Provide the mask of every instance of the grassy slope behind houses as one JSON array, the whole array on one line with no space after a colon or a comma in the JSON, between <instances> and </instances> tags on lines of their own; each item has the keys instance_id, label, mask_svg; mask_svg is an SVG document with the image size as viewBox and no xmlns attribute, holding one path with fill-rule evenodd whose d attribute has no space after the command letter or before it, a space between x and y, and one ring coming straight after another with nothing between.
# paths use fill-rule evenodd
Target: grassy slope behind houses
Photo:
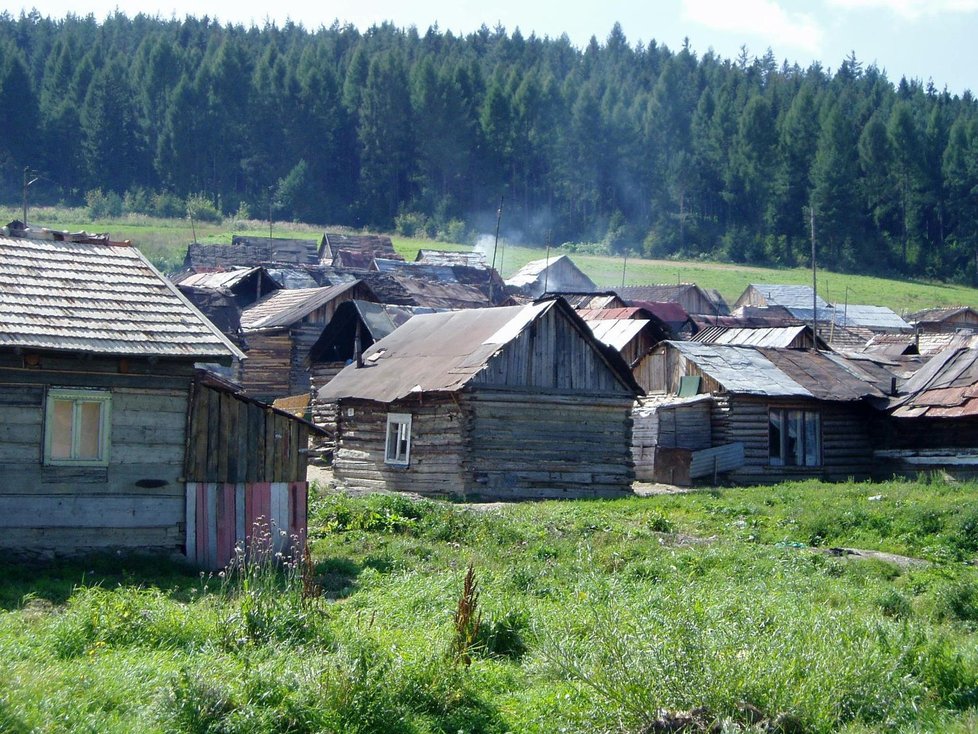
<instances>
[{"instance_id":1,"label":"grassy slope behind houses","mask_svg":"<svg viewBox=\"0 0 978 734\"><path fill-rule=\"evenodd\" d=\"M303 592L302 574L199 577L167 564L97 560L30 569L7 562L0 570L0 731L9 732L475 732L613 732L706 731L718 721L729 731L836 732L969 732L978 727L978 574L971 564L978 549L978 486L936 483L824 484L813 482L628 500L527 503L483 510L384 495L355 499L324 493L313 498L310 523L314 566ZM841 557L807 547L813 543L896 551L930 560L925 566ZM474 615L458 615L467 564L472 563L477 583Z\"/></svg>"},{"instance_id":2,"label":"grassy slope behind houses","mask_svg":"<svg viewBox=\"0 0 978 734\"><path fill-rule=\"evenodd\" d=\"M116 219L91 221L83 209L59 209L42 207L31 211L31 224L60 229L107 232L116 240L130 239L162 270L172 272L181 268L187 244L193 241L193 231L187 219L162 219L132 215ZM934 306L967 305L978 307L978 290L961 286L935 283L890 280L866 276L837 274L824 270L819 272L818 285L820 294L833 304L856 303L889 306L900 314ZM658 283L695 282L706 288L716 289L731 303L752 283L811 284L811 272L805 269L773 269L720 263L628 259L624 280L631 285ZM268 236L267 223L255 220L241 221L226 220L219 224L195 223L197 241L209 244L229 244L232 235ZM602 288L612 288L622 283L623 259L617 257L571 254L572 259ZM503 242L497 252L497 265L507 277L529 261L544 258L544 249L513 245ZM413 260L419 248L469 250L468 246L393 236L395 248L408 260ZM326 228L316 225L275 222L272 236L318 239ZM4 222L22 216L15 207L0 207L0 217Z\"/></svg>"}]
</instances>

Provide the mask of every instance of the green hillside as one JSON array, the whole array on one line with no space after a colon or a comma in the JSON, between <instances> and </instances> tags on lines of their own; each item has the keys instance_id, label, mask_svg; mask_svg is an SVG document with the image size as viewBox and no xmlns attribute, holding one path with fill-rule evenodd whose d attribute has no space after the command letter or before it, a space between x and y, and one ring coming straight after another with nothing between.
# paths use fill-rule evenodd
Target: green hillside
<instances>
[{"instance_id":1,"label":"green hillside","mask_svg":"<svg viewBox=\"0 0 978 734\"><path fill-rule=\"evenodd\" d=\"M122 218L90 221L84 209L37 208L31 211L31 225L59 229L107 232L116 240L130 239L162 270L172 272L181 267L187 245L196 237L199 242L210 244L228 244L233 235L268 236L267 223L256 220L239 221L227 220L220 223L196 222L193 228L187 219L164 219L131 215ZM818 292L831 303L843 304L848 296L848 303L885 305L902 314L935 306L969 305L978 307L978 289L941 283L891 280L869 276L842 274L819 270ZM625 282L629 285L661 283L694 282L705 288L718 290L731 304L749 283L811 284L811 271L803 268L779 269L699 261L651 260L630 258L625 269ZM612 288L622 284L623 259L615 257L569 253L573 260L601 288ZM547 252L543 248L518 246L501 242L497 252L496 264L506 278L529 261L543 258ZM413 260L420 248L469 251L471 246L392 236L395 247L407 260ZM337 230L341 228L275 221L272 230L273 237L318 239L325 229ZM22 216L14 207L0 207L0 218L5 222Z\"/></svg>"}]
</instances>

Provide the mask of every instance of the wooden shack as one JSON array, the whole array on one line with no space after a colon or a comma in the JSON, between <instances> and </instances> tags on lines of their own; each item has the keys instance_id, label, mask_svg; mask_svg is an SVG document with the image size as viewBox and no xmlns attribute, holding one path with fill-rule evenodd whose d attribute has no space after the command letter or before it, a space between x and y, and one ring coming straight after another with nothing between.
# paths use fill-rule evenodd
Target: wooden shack
<instances>
[{"instance_id":1,"label":"wooden shack","mask_svg":"<svg viewBox=\"0 0 978 734\"><path fill-rule=\"evenodd\" d=\"M937 308L919 311L908 315L907 319L913 326L917 332L926 333L960 333L973 334L978 333L978 312L973 308L965 306Z\"/></svg>"},{"instance_id":2,"label":"wooden shack","mask_svg":"<svg viewBox=\"0 0 978 734\"><path fill-rule=\"evenodd\" d=\"M507 286L525 295L532 297L539 297L548 292L553 293L566 291L573 292L594 292L596 287L592 280L566 255L560 255L529 262L504 282Z\"/></svg>"},{"instance_id":3,"label":"wooden shack","mask_svg":"<svg viewBox=\"0 0 978 734\"><path fill-rule=\"evenodd\" d=\"M832 480L870 477L873 472L873 421L886 397L877 385L878 377L863 372L859 364L834 354L802 350L702 344L691 342L665 342L652 351L650 375L652 382L649 393L682 397L705 393L713 397L711 427L713 448L742 445L743 464L728 470L728 479L742 483L763 483L810 477Z\"/></svg>"},{"instance_id":4,"label":"wooden shack","mask_svg":"<svg viewBox=\"0 0 978 734\"><path fill-rule=\"evenodd\" d=\"M615 289L616 293L629 304L647 306L646 303L676 303L688 314L726 315L729 311L727 305L718 294L709 293L695 283L680 283L678 284L659 284L626 286Z\"/></svg>"},{"instance_id":5,"label":"wooden shack","mask_svg":"<svg viewBox=\"0 0 978 734\"><path fill-rule=\"evenodd\" d=\"M318 339L340 304L354 299L375 300L375 296L368 286L358 280L333 286L303 289L279 290L262 299L243 311L241 315L241 327L247 346L248 361L242 367L241 384L251 395L268 402L280 397L307 393L311 390L307 363L309 349Z\"/></svg>"},{"instance_id":6,"label":"wooden shack","mask_svg":"<svg viewBox=\"0 0 978 734\"><path fill-rule=\"evenodd\" d=\"M242 393L239 388L205 372L198 372L192 394L185 464L186 490L186 554L193 563L206 568L222 568L237 554L251 550L283 552L300 550L305 542L308 492L306 483L307 451L310 434L321 433L316 427L290 413L259 402Z\"/></svg>"},{"instance_id":7,"label":"wooden shack","mask_svg":"<svg viewBox=\"0 0 978 734\"><path fill-rule=\"evenodd\" d=\"M526 306L462 311L416 316L364 352L362 368L352 363L318 393L320 399L338 403L338 444L334 464L336 478L352 487L417 492L429 495L489 499L618 496L629 493L634 474L631 457L631 406L639 389L618 353L599 342L567 303L560 299Z\"/></svg>"},{"instance_id":8,"label":"wooden shack","mask_svg":"<svg viewBox=\"0 0 978 734\"><path fill-rule=\"evenodd\" d=\"M321 265L358 270L365 270L370 268L375 257L393 260L403 260L403 258L394 248L390 237L384 235L349 234L328 232L323 235L318 252L318 259Z\"/></svg>"},{"instance_id":9,"label":"wooden shack","mask_svg":"<svg viewBox=\"0 0 978 734\"><path fill-rule=\"evenodd\" d=\"M184 552L186 538L185 450L195 361L227 363L244 355L131 245L109 241L108 236L64 233L9 227L0 232L0 468L0 548L43 555L113 548Z\"/></svg>"}]
</instances>

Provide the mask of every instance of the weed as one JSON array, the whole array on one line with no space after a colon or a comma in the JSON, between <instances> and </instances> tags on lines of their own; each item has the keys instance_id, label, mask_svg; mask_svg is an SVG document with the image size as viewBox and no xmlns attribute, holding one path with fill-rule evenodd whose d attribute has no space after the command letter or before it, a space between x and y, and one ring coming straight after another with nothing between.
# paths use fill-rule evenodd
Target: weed
<instances>
[{"instance_id":1,"label":"weed","mask_svg":"<svg viewBox=\"0 0 978 734\"><path fill-rule=\"evenodd\" d=\"M453 621L454 633L451 650L451 658L454 662L467 666L472 662L471 653L474 647L478 642L481 623L481 613L478 608L479 600L479 593L473 566L470 562L463 583L463 588L458 600Z\"/></svg>"}]
</instances>

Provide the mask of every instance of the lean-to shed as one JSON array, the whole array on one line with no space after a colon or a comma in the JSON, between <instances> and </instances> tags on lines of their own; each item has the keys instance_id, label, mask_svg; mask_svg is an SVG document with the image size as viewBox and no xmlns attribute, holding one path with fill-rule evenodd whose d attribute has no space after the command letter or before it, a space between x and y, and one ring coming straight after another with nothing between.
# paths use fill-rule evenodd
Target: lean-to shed
<instances>
[{"instance_id":1,"label":"lean-to shed","mask_svg":"<svg viewBox=\"0 0 978 734\"><path fill-rule=\"evenodd\" d=\"M549 497L617 496L628 493L634 476L630 454L632 403L639 389L619 354L599 342L570 306L560 299L527 306L469 310L416 316L364 352L363 367L351 364L319 392L319 399L338 403L338 447L333 461L337 479L361 489L386 489L459 497L506 499Z\"/></svg>"}]
</instances>

